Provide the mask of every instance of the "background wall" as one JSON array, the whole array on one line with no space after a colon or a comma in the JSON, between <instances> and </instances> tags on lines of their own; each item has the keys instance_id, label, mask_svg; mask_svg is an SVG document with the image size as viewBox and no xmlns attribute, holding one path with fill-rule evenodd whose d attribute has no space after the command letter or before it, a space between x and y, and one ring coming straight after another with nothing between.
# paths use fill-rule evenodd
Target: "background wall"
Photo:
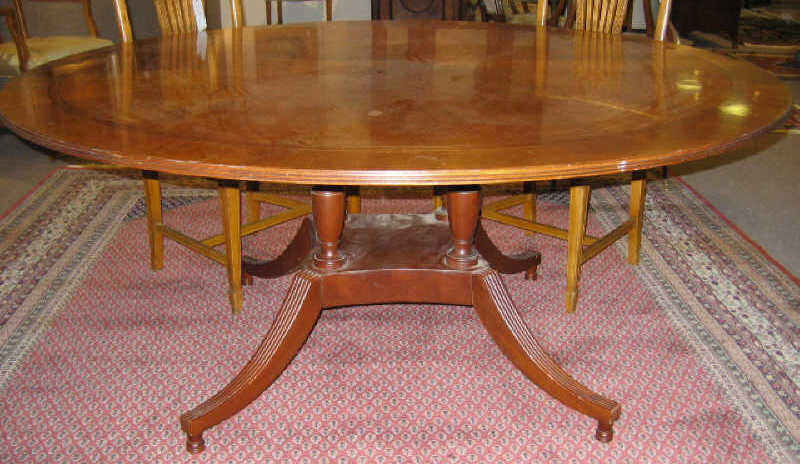
<instances>
[{"instance_id":1,"label":"background wall","mask_svg":"<svg viewBox=\"0 0 800 464\"><path fill-rule=\"evenodd\" d=\"M283 1L284 23L318 21L325 19L324 1ZM333 0L333 20L371 20L371 0ZM250 25L266 24L266 10L264 0L244 0L245 24ZM209 25L212 26L212 10L217 8L222 27L230 27L230 13L228 0L208 0ZM277 8L275 2L271 2L273 10L273 20L277 19ZM211 3L216 3L212 9Z\"/></svg>"},{"instance_id":2,"label":"background wall","mask_svg":"<svg viewBox=\"0 0 800 464\"><path fill-rule=\"evenodd\" d=\"M643 7L642 0L632 0L630 8L632 8L631 25L632 29L639 29L644 30L646 27L645 17ZM651 4L655 4L657 6L659 2L657 1L651 1Z\"/></svg>"}]
</instances>

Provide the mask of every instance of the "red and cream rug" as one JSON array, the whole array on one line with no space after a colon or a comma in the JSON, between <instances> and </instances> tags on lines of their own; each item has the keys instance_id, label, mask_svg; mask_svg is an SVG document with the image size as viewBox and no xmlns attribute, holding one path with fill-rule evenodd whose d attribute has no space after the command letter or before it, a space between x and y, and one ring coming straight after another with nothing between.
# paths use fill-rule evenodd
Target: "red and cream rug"
<instances>
[{"instance_id":1,"label":"red and cream rug","mask_svg":"<svg viewBox=\"0 0 800 464\"><path fill-rule=\"evenodd\" d=\"M244 314L233 317L228 308L224 269L168 241L165 269L156 273L149 268L141 182L134 176L83 170L58 170L0 221L0 453L0 463L61 462L405 462L738 463L798 462L800 432L800 288L797 280L783 271L677 180L652 181L648 195L642 265L626 265L624 240L584 266L578 313L566 314L563 310L565 243L487 222L487 230L506 253L538 248L543 257L539 281L529 282L516 275L504 278L517 306L543 345L579 380L623 405L611 444L595 442L593 421L562 406L525 379L493 345L471 308L414 304L341 308L325 311L306 345L275 385L239 415L204 434L209 449L195 458L186 454L177 416L219 390L245 362L266 330L290 279L259 280L245 290ZM167 222L200 235L220 230L214 193L188 185L166 189ZM595 189L589 228L596 234L612 229L627 213L626 187ZM430 209L429 191L383 190L365 198L364 212L422 212ZM267 257L279 253L299 223L293 221L245 242L248 253ZM563 225L567 215L565 194L544 194L539 207L541 217Z\"/></svg>"}]
</instances>

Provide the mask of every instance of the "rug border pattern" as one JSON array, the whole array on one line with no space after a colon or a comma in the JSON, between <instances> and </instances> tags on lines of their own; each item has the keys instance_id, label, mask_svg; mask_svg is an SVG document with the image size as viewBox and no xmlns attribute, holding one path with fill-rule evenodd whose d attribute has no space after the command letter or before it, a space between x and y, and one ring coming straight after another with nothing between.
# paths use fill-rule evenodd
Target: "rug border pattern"
<instances>
[{"instance_id":1,"label":"rug border pattern","mask_svg":"<svg viewBox=\"0 0 800 464\"><path fill-rule=\"evenodd\" d=\"M738 345L721 327L711 328L708 324L716 325L714 319L706 314L703 305L685 284L686 277L677 275L648 237L647 230L656 206L649 197L644 214L650 213L650 218L646 217L641 262L636 271L640 278L651 283L648 287L654 296L665 309L672 323L711 372L715 380L733 400L743 419L764 445L769 455L778 462L791 462L800 459L800 448L794 436L800 431L789 427L778 417L797 419L790 410L773 411L764 400L763 395L771 393L753 384L750 376L763 377L762 373L743 355L731 356L729 349L738 350ZM751 274L773 277L767 281L782 290L781 296L790 301L786 286L779 283L785 276L778 272L779 278L775 278L775 272L767 272L768 267L775 266L759 252L756 257L738 250L731 250L741 256L756 259L760 262L746 261L752 269ZM608 230L626 218L614 214L607 210L592 210L603 225ZM712 228L721 219L716 212L701 202L693 214L701 215ZM602 189L592 192L623 207L627 201ZM740 248L753 246L737 234L727 236ZM684 198L678 198L673 195L671 199L685 211L694 206ZM667 184L664 190L676 193L686 187L681 184L673 185ZM615 244L623 257L627 254L627 242L622 241ZM660 275L659 271L669 271L670 279ZM682 302L692 302L687 308Z\"/></svg>"},{"instance_id":2,"label":"rug border pattern","mask_svg":"<svg viewBox=\"0 0 800 464\"><path fill-rule=\"evenodd\" d=\"M739 347L720 327L712 328L708 324L714 320L705 313L703 305L685 285L686 277L677 275L668 265L658 263L665 258L645 233L643 240L641 265L635 271L644 282L655 299L665 310L670 322L708 369L714 379L732 400L739 413L771 457L779 462L800 459L800 447L796 438L800 431L785 423L787 414L798 420L791 410L773 411L764 399L765 391L751 379L762 374L752 363L739 361L728 349ZM119 178L107 202L70 247L52 266L43 281L47 280L47 288L25 300L25 318L5 340L0 339L0 391L4 390L15 371L48 327L48 323L69 301L94 261L105 249L133 207L144 196L139 181ZM796 283L775 269L774 265L756 248L757 253L743 252L755 247L739 234L726 235L731 252L747 264L749 274L764 278L759 284L760 290L775 290L787 301L798 301L792 292L797 290ZM65 176L74 170L59 169L42 182L31 194L0 219L0 229L18 223L24 212L40 207L46 192L62 183ZM725 221L711 205L687 201L687 195L695 195L686 185L675 183L678 188L671 187L668 179L664 190L672 189L672 199L685 214L690 213L704 220L701 225L720 233L719 225ZM593 214L607 231L624 219L609 208L592 208ZM624 208L628 199L621 198L621 192L611 193L604 189L595 189L595 196ZM197 195L204 190L193 188L170 188L168 195ZM615 244L622 257L627 255L626 241ZM657 206L648 196L647 213ZM665 269L671 271L670 275L660 275Z\"/></svg>"}]
</instances>

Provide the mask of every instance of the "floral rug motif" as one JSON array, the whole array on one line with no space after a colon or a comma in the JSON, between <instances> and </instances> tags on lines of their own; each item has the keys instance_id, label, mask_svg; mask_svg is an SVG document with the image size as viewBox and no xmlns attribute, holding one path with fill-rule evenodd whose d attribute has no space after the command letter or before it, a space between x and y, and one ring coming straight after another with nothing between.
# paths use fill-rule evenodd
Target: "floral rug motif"
<instances>
[{"instance_id":1,"label":"floral rug motif","mask_svg":"<svg viewBox=\"0 0 800 464\"><path fill-rule=\"evenodd\" d=\"M800 460L800 285L675 178L649 183L641 265L628 266L624 239L584 266L578 312L566 315L563 307L565 243L485 221L489 234L507 254L538 248L544 256L537 282L509 275L503 278L525 321L558 362L580 382L623 404L613 443L602 444L593 439L594 421L563 407L522 376L496 348L470 308L419 304L365 306L325 311L304 348L271 389L235 417L206 432L207 452L194 458L186 453L177 416L219 390L249 358L289 285L291 279L259 280L245 288L244 313L233 317L227 304L225 269L168 241L163 271L149 270L141 180L128 173L84 170L57 170L0 222L0 450L0 462L210 462L463 462L788 463ZM217 199L192 184L165 187L168 224L201 237L220 230ZM588 229L595 235L613 229L627 214L627 187L613 186L594 189ZM384 189L365 192L364 212L428 212L431 206L429 189ZM244 240L249 255L276 256L300 223L295 220ZM563 226L567 219L564 193L542 193L537 213L543 220ZM506 193L489 189L488 196Z\"/></svg>"}]
</instances>

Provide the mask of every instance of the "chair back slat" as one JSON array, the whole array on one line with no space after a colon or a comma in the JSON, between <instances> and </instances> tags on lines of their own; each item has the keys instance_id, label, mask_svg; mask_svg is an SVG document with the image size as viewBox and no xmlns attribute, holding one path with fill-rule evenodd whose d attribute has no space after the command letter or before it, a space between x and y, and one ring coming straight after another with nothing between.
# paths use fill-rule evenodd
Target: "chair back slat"
<instances>
[{"instance_id":1,"label":"chair back slat","mask_svg":"<svg viewBox=\"0 0 800 464\"><path fill-rule=\"evenodd\" d=\"M171 35L203 31L207 30L207 25L204 0L153 0L160 28L163 35ZM127 0L113 0L120 33L123 42L129 42L133 40L133 36L127 4ZM232 27L239 27L243 25L243 13L242 0L228 0L231 9Z\"/></svg>"},{"instance_id":2,"label":"chair back slat","mask_svg":"<svg viewBox=\"0 0 800 464\"><path fill-rule=\"evenodd\" d=\"M576 15L573 29L616 34L621 33L630 0L575 0L577 4L576 7Z\"/></svg>"},{"instance_id":3,"label":"chair back slat","mask_svg":"<svg viewBox=\"0 0 800 464\"><path fill-rule=\"evenodd\" d=\"M665 41L667 36L667 31L669 28L669 17L671 12L672 0L661 0L659 7L659 9L656 26L654 33L654 39L660 41ZM675 39L677 39L677 35L675 35Z\"/></svg>"},{"instance_id":4,"label":"chair back slat","mask_svg":"<svg viewBox=\"0 0 800 464\"><path fill-rule=\"evenodd\" d=\"M586 6L584 0L576 0L576 14L575 18L574 29L579 30L584 30L586 11L585 13Z\"/></svg>"},{"instance_id":5,"label":"chair back slat","mask_svg":"<svg viewBox=\"0 0 800 464\"><path fill-rule=\"evenodd\" d=\"M600 29L604 32L610 32L614 26L615 22L616 14L619 4L619 0L610 0L603 5L603 14L602 21L600 25Z\"/></svg>"},{"instance_id":6,"label":"chair back slat","mask_svg":"<svg viewBox=\"0 0 800 464\"><path fill-rule=\"evenodd\" d=\"M23 13L23 9L22 0L13 0L14 5L15 15L16 24L22 35L25 39L29 38L29 34L26 21Z\"/></svg>"},{"instance_id":7,"label":"chair back slat","mask_svg":"<svg viewBox=\"0 0 800 464\"><path fill-rule=\"evenodd\" d=\"M610 24L609 17L609 11L615 4L617 0L608 0L610 1L601 2L597 8L597 16L595 24L595 29L602 32L605 32L607 24Z\"/></svg>"},{"instance_id":8,"label":"chair back slat","mask_svg":"<svg viewBox=\"0 0 800 464\"><path fill-rule=\"evenodd\" d=\"M192 33L205 30L207 25L205 13L205 6L202 0L153 0L162 34L168 35L186 33Z\"/></svg>"},{"instance_id":9,"label":"chair back slat","mask_svg":"<svg viewBox=\"0 0 800 464\"><path fill-rule=\"evenodd\" d=\"M134 38L133 36L126 0L113 0L113 5L122 43L132 42Z\"/></svg>"}]
</instances>

